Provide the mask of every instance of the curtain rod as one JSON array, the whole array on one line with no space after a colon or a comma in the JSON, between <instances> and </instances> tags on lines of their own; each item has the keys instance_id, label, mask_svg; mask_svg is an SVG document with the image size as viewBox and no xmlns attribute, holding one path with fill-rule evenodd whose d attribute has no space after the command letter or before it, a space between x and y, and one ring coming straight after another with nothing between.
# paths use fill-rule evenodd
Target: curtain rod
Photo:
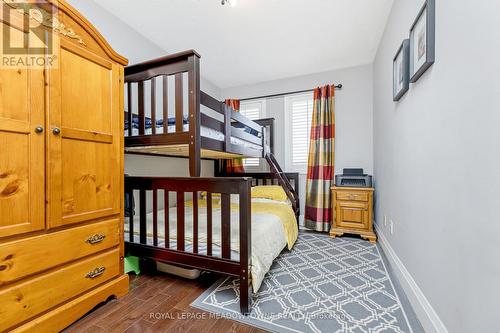
<instances>
[{"instance_id":1,"label":"curtain rod","mask_svg":"<svg viewBox=\"0 0 500 333\"><path fill-rule=\"evenodd\" d=\"M254 97L244 98L238 100L240 101L244 101L249 100L266 98L270 98L288 95L302 93L313 91L315 89L305 89L307 90L302 90L290 92L276 94L266 95ZM339 85L334 85L334 88L337 89L342 89L343 85L341 84L337 84Z\"/></svg>"}]
</instances>

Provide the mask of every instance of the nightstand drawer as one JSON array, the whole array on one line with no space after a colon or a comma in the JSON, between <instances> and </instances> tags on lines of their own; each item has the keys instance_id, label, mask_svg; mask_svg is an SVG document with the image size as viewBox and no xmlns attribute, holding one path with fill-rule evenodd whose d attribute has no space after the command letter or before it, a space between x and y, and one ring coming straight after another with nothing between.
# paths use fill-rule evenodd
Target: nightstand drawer
<instances>
[{"instance_id":1,"label":"nightstand drawer","mask_svg":"<svg viewBox=\"0 0 500 333\"><path fill-rule=\"evenodd\" d=\"M337 192L336 193L336 199L338 200L351 201L361 201L368 202L369 197L368 193L364 192L357 192L339 191Z\"/></svg>"}]
</instances>

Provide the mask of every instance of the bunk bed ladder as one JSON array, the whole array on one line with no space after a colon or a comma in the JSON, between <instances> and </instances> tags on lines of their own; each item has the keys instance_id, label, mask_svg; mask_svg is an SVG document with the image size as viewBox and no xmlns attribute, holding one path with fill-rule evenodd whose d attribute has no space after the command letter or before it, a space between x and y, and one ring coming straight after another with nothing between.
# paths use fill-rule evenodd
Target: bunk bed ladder
<instances>
[{"instance_id":1,"label":"bunk bed ladder","mask_svg":"<svg viewBox=\"0 0 500 333\"><path fill-rule=\"evenodd\" d=\"M271 173L275 175L278 180L278 182L284 189L288 197L292 203L293 208L297 218L297 222L299 221L300 209L299 198L294 188L291 184L290 181L272 153L268 153L264 156L269 165ZM298 183L294 185L298 187Z\"/></svg>"}]
</instances>

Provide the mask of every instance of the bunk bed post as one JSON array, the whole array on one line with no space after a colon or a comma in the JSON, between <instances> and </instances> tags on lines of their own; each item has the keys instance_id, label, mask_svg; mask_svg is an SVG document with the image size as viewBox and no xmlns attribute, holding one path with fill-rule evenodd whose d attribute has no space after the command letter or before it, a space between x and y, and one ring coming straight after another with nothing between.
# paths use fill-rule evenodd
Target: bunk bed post
<instances>
[{"instance_id":1,"label":"bunk bed post","mask_svg":"<svg viewBox=\"0 0 500 333\"><path fill-rule=\"evenodd\" d=\"M214 160L214 176L217 177L223 177L223 169L224 165L223 161L225 160Z\"/></svg>"},{"instance_id":2,"label":"bunk bed post","mask_svg":"<svg viewBox=\"0 0 500 333\"><path fill-rule=\"evenodd\" d=\"M175 132L183 132L183 120L184 116L183 111L184 113L183 99L184 95L183 94L183 73L175 73ZM190 104L190 102L187 103Z\"/></svg>"},{"instance_id":3,"label":"bunk bed post","mask_svg":"<svg viewBox=\"0 0 500 333\"><path fill-rule=\"evenodd\" d=\"M224 103L221 103L221 107L224 114L224 135L225 151L230 153L231 149L231 121L232 107L229 106Z\"/></svg>"},{"instance_id":4,"label":"bunk bed post","mask_svg":"<svg viewBox=\"0 0 500 333\"><path fill-rule=\"evenodd\" d=\"M163 82L162 87L162 104L163 111L162 109L163 115L163 132L164 134L168 133L168 76L163 74L162 79Z\"/></svg>"},{"instance_id":5,"label":"bunk bed post","mask_svg":"<svg viewBox=\"0 0 500 333\"><path fill-rule=\"evenodd\" d=\"M249 314L251 310L251 294L252 296L251 282L249 278L250 274L251 258L251 188L252 180L248 179L244 182L240 183L239 193L240 209L239 213L240 231L240 309L241 313L245 315Z\"/></svg>"},{"instance_id":6,"label":"bunk bed post","mask_svg":"<svg viewBox=\"0 0 500 333\"><path fill-rule=\"evenodd\" d=\"M269 149L266 151L269 153L274 153L274 118L263 118L265 119L261 119L255 120L255 122L263 127L263 133L265 132L267 137L269 138ZM263 157L264 159L265 155L264 151L266 147L263 145Z\"/></svg>"},{"instance_id":7,"label":"bunk bed post","mask_svg":"<svg viewBox=\"0 0 500 333\"><path fill-rule=\"evenodd\" d=\"M296 201L297 208L295 214L296 212L297 223L299 223L300 217L300 194L299 190L300 186L299 181L299 173L290 173L284 175L290 179L293 179L294 183L294 185Z\"/></svg>"},{"instance_id":8,"label":"bunk bed post","mask_svg":"<svg viewBox=\"0 0 500 333\"><path fill-rule=\"evenodd\" d=\"M189 89L189 161L190 177L199 177L201 170L201 144L200 121L200 103L201 99L200 94L200 77L199 56L195 53L194 53L188 57L188 65L189 69L188 73Z\"/></svg>"},{"instance_id":9,"label":"bunk bed post","mask_svg":"<svg viewBox=\"0 0 500 333\"><path fill-rule=\"evenodd\" d=\"M127 107L128 111L127 115L128 123L128 135L131 136L133 135L133 119L132 108L133 110L132 103L132 83L128 81L127 86Z\"/></svg>"},{"instance_id":10,"label":"bunk bed post","mask_svg":"<svg viewBox=\"0 0 500 333\"><path fill-rule=\"evenodd\" d=\"M155 135L156 133L156 78L152 78L151 81L151 126L152 134Z\"/></svg>"},{"instance_id":11,"label":"bunk bed post","mask_svg":"<svg viewBox=\"0 0 500 333\"><path fill-rule=\"evenodd\" d=\"M269 151L267 151L267 134L266 127L264 126L262 126L262 158L265 158L266 154L269 153L271 152Z\"/></svg>"},{"instance_id":12,"label":"bunk bed post","mask_svg":"<svg viewBox=\"0 0 500 333\"><path fill-rule=\"evenodd\" d=\"M145 112L144 85L144 81L140 81L138 84L138 117L139 131L139 135L144 135L145 133Z\"/></svg>"},{"instance_id":13,"label":"bunk bed post","mask_svg":"<svg viewBox=\"0 0 500 333\"><path fill-rule=\"evenodd\" d=\"M270 118L269 122L269 126L270 146L269 152L272 153L274 153L274 118Z\"/></svg>"}]
</instances>

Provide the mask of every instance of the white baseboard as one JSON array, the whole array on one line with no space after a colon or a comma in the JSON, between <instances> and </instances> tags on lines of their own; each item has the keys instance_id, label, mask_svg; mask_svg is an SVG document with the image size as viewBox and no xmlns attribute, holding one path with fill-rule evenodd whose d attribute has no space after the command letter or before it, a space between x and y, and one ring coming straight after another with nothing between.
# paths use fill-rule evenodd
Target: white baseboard
<instances>
[{"instance_id":1,"label":"white baseboard","mask_svg":"<svg viewBox=\"0 0 500 333\"><path fill-rule=\"evenodd\" d=\"M413 308L413 309L423 328L428 333L448 333L447 329L413 278L399 258L387 240L384 234L378 225L376 225L377 236L380 244L390 263L392 269L396 275L400 284Z\"/></svg>"}]
</instances>

